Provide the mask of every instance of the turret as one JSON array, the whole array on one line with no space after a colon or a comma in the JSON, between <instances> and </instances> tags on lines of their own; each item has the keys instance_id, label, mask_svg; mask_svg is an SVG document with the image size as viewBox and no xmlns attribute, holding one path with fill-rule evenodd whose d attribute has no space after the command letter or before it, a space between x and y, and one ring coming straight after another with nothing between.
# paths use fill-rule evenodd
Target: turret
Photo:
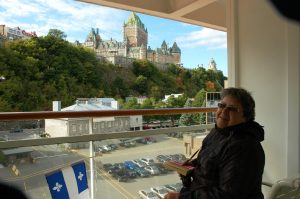
<instances>
[{"instance_id":1,"label":"turret","mask_svg":"<svg viewBox=\"0 0 300 199\"><path fill-rule=\"evenodd\" d=\"M209 63L208 68L208 69L216 71L217 69L216 63L214 59L212 57Z\"/></svg>"},{"instance_id":2,"label":"turret","mask_svg":"<svg viewBox=\"0 0 300 199\"><path fill-rule=\"evenodd\" d=\"M174 53L180 53L181 55L181 51L176 42L174 42L172 48L171 47L171 51L172 55Z\"/></svg>"}]
</instances>

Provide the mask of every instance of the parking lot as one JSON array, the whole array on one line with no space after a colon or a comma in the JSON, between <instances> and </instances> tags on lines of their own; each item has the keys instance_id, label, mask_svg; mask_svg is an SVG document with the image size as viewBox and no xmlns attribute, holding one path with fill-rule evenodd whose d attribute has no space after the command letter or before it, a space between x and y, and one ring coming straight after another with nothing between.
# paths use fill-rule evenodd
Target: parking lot
<instances>
[{"instance_id":1,"label":"parking lot","mask_svg":"<svg viewBox=\"0 0 300 199\"><path fill-rule=\"evenodd\" d=\"M108 163L112 164L117 163L143 158L152 158L157 162L156 155L167 155L184 152L184 147L182 141L179 139L174 138L170 138L164 135L160 135L155 137L157 142L149 144L138 144L134 147L127 148L121 147L116 150L106 153L101 156L95 158L97 167L102 169L97 170L97 179L95 182L95 195L98 196L101 194L101 198L105 199L118 198L138 198L138 191L144 189L149 189L152 187L156 187L169 184L179 183L180 181L177 172L169 172L166 174L161 174L143 178L141 177L132 178L126 182L119 182L109 174L103 169L103 165ZM88 155L88 150L82 150L79 152Z\"/></svg>"},{"instance_id":2,"label":"parking lot","mask_svg":"<svg viewBox=\"0 0 300 199\"><path fill-rule=\"evenodd\" d=\"M95 198L108 199L117 198L115 199L124 198L130 199L133 198L138 198L138 191L144 189L149 189L153 187L180 182L177 173L173 172L153 176L133 178L125 182L120 182L114 178L103 169L102 165L108 163L119 163L136 159L145 158L151 158L157 161L156 156L160 154L164 154L166 155L184 152L184 147L182 141L176 138L170 138L165 135L154 136L157 142L142 144L144 143L136 143L136 145L129 147L118 146L118 149L105 153L100 156L94 157L96 170L95 171L94 188ZM86 157L86 163L89 185L91 188L90 174L89 155L89 149L76 150L76 152L69 152L62 150L59 145L51 145L45 146L33 147L34 151L34 157L36 160L34 164L19 164L17 166L20 171L20 176L14 176L9 167L0 168L0 178L3 180L8 180L12 183L17 185L20 189L24 191L33 199L46 199L51 198L47 183L45 179L45 174L51 172L54 168L58 169L67 164ZM116 140L104 140L106 141L96 143L98 146L116 142Z\"/></svg>"}]
</instances>

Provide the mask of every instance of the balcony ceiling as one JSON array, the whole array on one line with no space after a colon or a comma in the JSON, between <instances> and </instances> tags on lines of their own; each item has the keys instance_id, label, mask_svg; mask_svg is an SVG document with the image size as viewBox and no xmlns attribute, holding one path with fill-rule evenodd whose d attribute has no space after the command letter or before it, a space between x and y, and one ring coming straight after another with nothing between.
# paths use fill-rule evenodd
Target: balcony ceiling
<instances>
[{"instance_id":1,"label":"balcony ceiling","mask_svg":"<svg viewBox=\"0 0 300 199\"><path fill-rule=\"evenodd\" d=\"M206 27L223 31L226 31L226 0L78 0L80 1L119 9L131 11L164 18L170 19L187 23Z\"/></svg>"}]
</instances>

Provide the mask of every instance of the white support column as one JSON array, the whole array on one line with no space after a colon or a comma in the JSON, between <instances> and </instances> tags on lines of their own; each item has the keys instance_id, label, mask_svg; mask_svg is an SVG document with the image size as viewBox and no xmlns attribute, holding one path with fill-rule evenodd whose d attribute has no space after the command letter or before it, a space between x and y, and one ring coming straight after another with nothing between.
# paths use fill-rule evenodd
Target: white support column
<instances>
[{"instance_id":1,"label":"white support column","mask_svg":"<svg viewBox=\"0 0 300 199\"><path fill-rule=\"evenodd\" d=\"M239 81L239 59L238 61L239 53L239 49L238 42L239 44L238 30L238 26L237 7L238 1L236 0L227 0L226 3L226 8L227 12L226 13L227 33L227 43L228 70L228 86L230 87L234 87L239 86L240 82Z\"/></svg>"}]
</instances>

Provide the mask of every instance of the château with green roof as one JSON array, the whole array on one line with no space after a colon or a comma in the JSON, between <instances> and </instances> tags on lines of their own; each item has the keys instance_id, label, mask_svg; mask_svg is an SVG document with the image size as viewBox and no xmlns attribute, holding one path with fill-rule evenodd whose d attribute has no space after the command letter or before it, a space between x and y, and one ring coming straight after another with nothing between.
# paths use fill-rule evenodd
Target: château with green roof
<instances>
[{"instance_id":1,"label":"ch\u00e2teau with green roof","mask_svg":"<svg viewBox=\"0 0 300 199\"><path fill-rule=\"evenodd\" d=\"M148 31L146 27L138 15L133 11L123 25L123 41L118 41L112 38L108 40L102 39L99 32L99 29L92 28L86 39L86 41L82 44L86 47L94 49L99 59L104 61L108 61L114 64L121 66L129 66L136 59L146 59L163 68L165 66L168 64L172 64L181 65L181 51L176 42L175 41L170 48L167 44L165 40L164 40L159 48L151 48L148 44Z\"/></svg>"}]
</instances>

